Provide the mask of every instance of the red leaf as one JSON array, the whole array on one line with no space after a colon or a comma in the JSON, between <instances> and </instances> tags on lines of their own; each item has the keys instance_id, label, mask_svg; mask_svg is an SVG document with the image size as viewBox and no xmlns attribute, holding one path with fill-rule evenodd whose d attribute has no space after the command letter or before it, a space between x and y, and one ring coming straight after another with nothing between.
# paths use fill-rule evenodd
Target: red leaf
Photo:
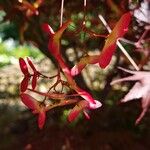
<instances>
[{"instance_id":1,"label":"red leaf","mask_svg":"<svg viewBox=\"0 0 150 150\"><path fill-rule=\"evenodd\" d=\"M28 75L29 74L27 65L24 59L23 58L19 58L19 63L21 70L24 75Z\"/></svg>"},{"instance_id":2,"label":"red leaf","mask_svg":"<svg viewBox=\"0 0 150 150\"><path fill-rule=\"evenodd\" d=\"M25 76L21 83L21 87L20 88L21 92L25 92L27 89L30 78L29 76Z\"/></svg>"},{"instance_id":3,"label":"red leaf","mask_svg":"<svg viewBox=\"0 0 150 150\"><path fill-rule=\"evenodd\" d=\"M131 18L131 13L129 12L127 13L125 13L120 19L117 23L113 30L112 31L109 35L105 43L104 48L103 48L99 58L99 64L101 68L104 68L110 63L112 56L114 53L115 52L117 39L123 37L126 32L127 32L128 28Z\"/></svg>"}]
</instances>

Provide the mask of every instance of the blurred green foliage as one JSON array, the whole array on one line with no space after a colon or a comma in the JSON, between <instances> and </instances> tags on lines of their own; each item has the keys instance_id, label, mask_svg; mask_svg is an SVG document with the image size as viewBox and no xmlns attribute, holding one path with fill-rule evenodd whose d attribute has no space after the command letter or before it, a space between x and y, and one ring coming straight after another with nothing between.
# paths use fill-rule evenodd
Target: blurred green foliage
<instances>
[{"instance_id":1,"label":"blurred green foliage","mask_svg":"<svg viewBox=\"0 0 150 150\"><path fill-rule=\"evenodd\" d=\"M6 41L1 42L3 41L0 42L0 67L2 67L6 65L11 64L18 62L18 58L20 57L24 57L23 58L27 56L40 59L41 58L45 56L35 47L35 46L27 44L26 43L22 45L18 44L17 42L12 39L10 39Z\"/></svg>"},{"instance_id":2,"label":"blurred green foliage","mask_svg":"<svg viewBox=\"0 0 150 150\"><path fill-rule=\"evenodd\" d=\"M18 35L17 28L15 24L9 21L4 21L5 13L4 11L0 11L0 67L1 67L5 66L9 64L18 63L18 58L21 57L25 57L27 56L35 58L41 58L45 56L40 52L38 48L31 44L25 42L24 44L20 44L18 41Z\"/></svg>"}]
</instances>

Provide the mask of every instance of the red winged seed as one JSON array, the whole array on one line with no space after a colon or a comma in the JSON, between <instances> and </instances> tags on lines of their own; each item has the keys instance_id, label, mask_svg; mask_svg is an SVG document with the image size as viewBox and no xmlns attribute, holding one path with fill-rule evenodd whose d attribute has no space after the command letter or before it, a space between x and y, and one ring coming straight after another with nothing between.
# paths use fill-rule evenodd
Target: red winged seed
<instances>
[{"instance_id":1,"label":"red winged seed","mask_svg":"<svg viewBox=\"0 0 150 150\"><path fill-rule=\"evenodd\" d=\"M39 129L43 129L43 127L45 123L46 118L46 114L45 111L41 111L39 114L38 119L38 125Z\"/></svg>"},{"instance_id":2,"label":"red winged seed","mask_svg":"<svg viewBox=\"0 0 150 150\"><path fill-rule=\"evenodd\" d=\"M36 69L34 65L30 59L28 57L27 59L28 63L32 69L34 73L32 79L32 89L34 90L36 86L37 82L37 79L39 75L39 73Z\"/></svg>"},{"instance_id":3,"label":"red winged seed","mask_svg":"<svg viewBox=\"0 0 150 150\"><path fill-rule=\"evenodd\" d=\"M35 100L37 99L35 99L31 96L25 93L21 93L20 96L22 101L28 108L32 110L36 110L37 108L38 102Z\"/></svg>"},{"instance_id":4,"label":"red winged seed","mask_svg":"<svg viewBox=\"0 0 150 150\"><path fill-rule=\"evenodd\" d=\"M34 65L31 60L27 57L27 61L30 66L34 72L38 72L37 71Z\"/></svg>"},{"instance_id":5,"label":"red winged seed","mask_svg":"<svg viewBox=\"0 0 150 150\"><path fill-rule=\"evenodd\" d=\"M23 58L19 58L19 62L20 68L22 72L24 75L28 75L29 74L27 65L24 59Z\"/></svg>"},{"instance_id":6,"label":"red winged seed","mask_svg":"<svg viewBox=\"0 0 150 150\"><path fill-rule=\"evenodd\" d=\"M20 88L21 92L25 92L27 89L30 78L29 76L25 76L23 80L21 82Z\"/></svg>"},{"instance_id":7,"label":"red winged seed","mask_svg":"<svg viewBox=\"0 0 150 150\"><path fill-rule=\"evenodd\" d=\"M37 82L38 76L37 74L34 74L32 80L32 89L34 90L36 86Z\"/></svg>"},{"instance_id":8,"label":"red winged seed","mask_svg":"<svg viewBox=\"0 0 150 150\"><path fill-rule=\"evenodd\" d=\"M115 51L117 45L116 43L118 38L119 38L123 37L126 32L128 31L128 27L130 23L131 19L131 14L132 13L128 12L124 14L117 23L116 25L106 40L104 47L100 55L99 60L99 64L101 68L104 68L108 66Z\"/></svg>"}]
</instances>

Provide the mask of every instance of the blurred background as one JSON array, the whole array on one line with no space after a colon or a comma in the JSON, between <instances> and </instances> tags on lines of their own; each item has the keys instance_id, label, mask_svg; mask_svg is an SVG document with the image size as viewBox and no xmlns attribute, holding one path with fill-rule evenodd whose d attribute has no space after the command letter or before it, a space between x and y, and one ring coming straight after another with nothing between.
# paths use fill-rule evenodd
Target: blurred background
<instances>
[{"instance_id":1,"label":"blurred background","mask_svg":"<svg viewBox=\"0 0 150 150\"><path fill-rule=\"evenodd\" d=\"M59 28L60 22L60 14L61 0L0 0L0 138L0 150L8 150L12 148L15 150L89 150L93 149L96 150L150 150L150 145L149 141L150 137L150 114L148 111L139 125L135 127L135 121L142 109L140 99L123 104L119 103L120 99L127 93L134 83L128 83L118 84L114 86L110 86L110 82L115 79L129 75L117 69L118 66L133 69L130 63L118 48L112 60L110 66L103 70L96 65L88 65L75 79L81 88L85 89L91 93L95 99L101 100L103 106L99 109L90 112L91 118L88 122L82 115L74 123L68 123L66 119L69 110L73 106L56 108L48 112L46 124L43 130L38 130L36 117L21 103L19 95L19 89L20 83L23 77L19 67L18 58L20 57L24 58L28 56L32 59L35 65L43 74L50 75L57 71L57 63L47 49L48 37L41 29L42 23L49 23L55 32ZM98 17L99 13L103 16L113 30L113 28L121 16L121 15L130 10L134 14L128 32L125 36L125 39L121 43L134 60L141 70L150 70L150 38L149 34L150 28L150 0L141 0L87 0L87 5L85 9L83 5L84 1L65 0L64 4L64 10L63 21L71 19L73 22L63 35L61 42L61 50L63 57L70 68L83 56L88 53L89 55L99 54L105 42L105 38L97 37L93 35L98 34L108 35L108 31ZM41 80L38 83L39 89L47 89L49 84ZM82 25L85 20L85 26Z\"/></svg>"}]
</instances>

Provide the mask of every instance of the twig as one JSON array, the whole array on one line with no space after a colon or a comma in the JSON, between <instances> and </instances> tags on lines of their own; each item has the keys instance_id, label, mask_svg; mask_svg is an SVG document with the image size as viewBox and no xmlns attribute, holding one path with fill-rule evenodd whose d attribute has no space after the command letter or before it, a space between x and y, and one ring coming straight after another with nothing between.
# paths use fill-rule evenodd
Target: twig
<instances>
[{"instance_id":1,"label":"twig","mask_svg":"<svg viewBox=\"0 0 150 150\"><path fill-rule=\"evenodd\" d=\"M142 35L141 36L137 43L141 43L141 42L145 37L146 36L150 29L146 29Z\"/></svg>"},{"instance_id":2,"label":"twig","mask_svg":"<svg viewBox=\"0 0 150 150\"><path fill-rule=\"evenodd\" d=\"M136 44L137 43L124 38L119 38L118 40L123 42L126 43L130 44L135 46Z\"/></svg>"},{"instance_id":3,"label":"twig","mask_svg":"<svg viewBox=\"0 0 150 150\"><path fill-rule=\"evenodd\" d=\"M128 59L133 66L138 72L139 68L131 57L127 52L120 42L117 40L117 44L118 46L124 54ZM102 22L110 34L112 32L111 28L109 26L103 16L99 14L99 18Z\"/></svg>"},{"instance_id":4,"label":"twig","mask_svg":"<svg viewBox=\"0 0 150 150\"><path fill-rule=\"evenodd\" d=\"M88 1L84 0L84 17L83 26L85 26L86 20L85 22L86 18L86 12L87 2Z\"/></svg>"},{"instance_id":5,"label":"twig","mask_svg":"<svg viewBox=\"0 0 150 150\"><path fill-rule=\"evenodd\" d=\"M88 1L84 0L84 7L86 7L87 2Z\"/></svg>"},{"instance_id":6,"label":"twig","mask_svg":"<svg viewBox=\"0 0 150 150\"><path fill-rule=\"evenodd\" d=\"M139 68L131 57L127 52L126 50L118 40L117 39L117 44L119 48L120 48L123 53L128 59L135 69L138 71L141 70Z\"/></svg>"},{"instance_id":7,"label":"twig","mask_svg":"<svg viewBox=\"0 0 150 150\"><path fill-rule=\"evenodd\" d=\"M61 3L61 10L60 14L61 12L60 17L60 28L62 26L63 18L63 14L64 4L64 0L62 0Z\"/></svg>"},{"instance_id":8,"label":"twig","mask_svg":"<svg viewBox=\"0 0 150 150\"><path fill-rule=\"evenodd\" d=\"M103 16L99 14L98 18L99 16L99 18L102 22L110 34L112 32L111 28L109 26Z\"/></svg>"}]
</instances>

